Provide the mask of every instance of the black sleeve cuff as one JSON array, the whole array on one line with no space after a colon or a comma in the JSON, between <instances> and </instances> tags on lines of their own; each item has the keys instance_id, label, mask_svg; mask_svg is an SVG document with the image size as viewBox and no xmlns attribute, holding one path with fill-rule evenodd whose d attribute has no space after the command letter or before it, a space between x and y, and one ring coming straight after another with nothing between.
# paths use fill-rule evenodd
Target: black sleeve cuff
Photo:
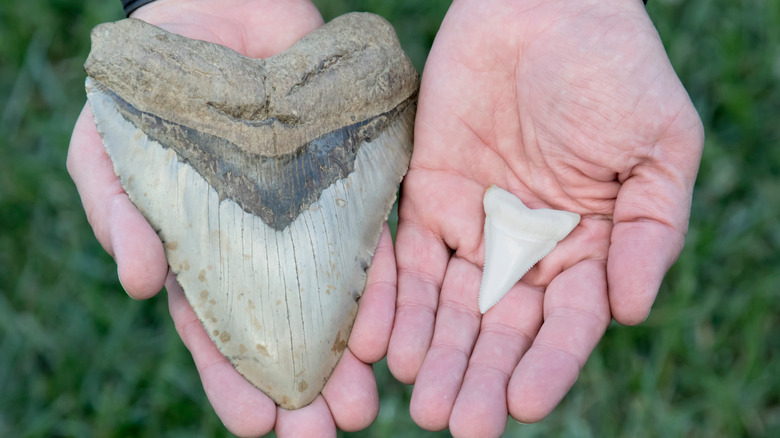
<instances>
[{"instance_id":1,"label":"black sleeve cuff","mask_svg":"<svg viewBox=\"0 0 780 438\"><path fill-rule=\"evenodd\" d=\"M121 0L125 13L125 17L129 17L131 13L142 6L152 2L153 0Z\"/></svg>"}]
</instances>

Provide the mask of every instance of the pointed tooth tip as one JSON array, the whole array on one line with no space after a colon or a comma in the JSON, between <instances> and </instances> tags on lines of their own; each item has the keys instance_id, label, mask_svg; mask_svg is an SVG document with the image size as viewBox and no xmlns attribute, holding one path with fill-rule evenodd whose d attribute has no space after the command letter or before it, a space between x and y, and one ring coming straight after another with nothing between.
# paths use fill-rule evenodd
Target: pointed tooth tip
<instances>
[{"instance_id":1,"label":"pointed tooth tip","mask_svg":"<svg viewBox=\"0 0 780 438\"><path fill-rule=\"evenodd\" d=\"M501 297L496 300L494 296L492 300L489 300L486 293L482 290L480 290L479 297L478 301L481 314L484 314L491 308L499 301Z\"/></svg>"},{"instance_id":2,"label":"pointed tooth tip","mask_svg":"<svg viewBox=\"0 0 780 438\"><path fill-rule=\"evenodd\" d=\"M484 315L488 310L494 306L498 302L486 303L488 302L483 302L482 298L480 295L479 305L480 313Z\"/></svg>"}]
</instances>

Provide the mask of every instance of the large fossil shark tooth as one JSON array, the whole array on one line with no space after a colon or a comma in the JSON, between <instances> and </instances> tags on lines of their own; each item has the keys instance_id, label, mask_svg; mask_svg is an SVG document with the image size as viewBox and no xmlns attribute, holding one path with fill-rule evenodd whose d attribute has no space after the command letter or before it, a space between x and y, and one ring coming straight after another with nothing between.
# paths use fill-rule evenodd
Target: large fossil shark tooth
<instances>
[{"instance_id":1,"label":"large fossil shark tooth","mask_svg":"<svg viewBox=\"0 0 780 438\"><path fill-rule=\"evenodd\" d=\"M304 407L318 395L345 349L380 232L410 159L418 77L399 44L391 24L372 14L347 14L309 34L282 54L263 60L246 58L223 46L181 37L134 19L99 25L92 32L92 50L86 63L88 100L105 146L128 196L159 234L164 244L168 262L212 340L240 373L285 409Z\"/></svg>"},{"instance_id":2,"label":"large fossil shark tooth","mask_svg":"<svg viewBox=\"0 0 780 438\"><path fill-rule=\"evenodd\" d=\"M563 240L579 223L580 215L571 212L551 209L529 209L514 195L494 185L486 190L483 201L486 217L484 229L485 249L485 260L479 295L479 308L483 314L498 302L523 276L534 265L553 250L559 241Z\"/></svg>"}]
</instances>

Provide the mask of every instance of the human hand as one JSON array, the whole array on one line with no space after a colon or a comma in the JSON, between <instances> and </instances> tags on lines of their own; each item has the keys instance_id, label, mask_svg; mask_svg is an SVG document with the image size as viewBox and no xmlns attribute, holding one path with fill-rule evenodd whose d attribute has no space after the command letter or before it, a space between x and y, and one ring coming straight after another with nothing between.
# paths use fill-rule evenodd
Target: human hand
<instances>
[{"instance_id":1,"label":"human hand","mask_svg":"<svg viewBox=\"0 0 780 438\"><path fill-rule=\"evenodd\" d=\"M310 406L294 411L283 410L239 374L212 343L168 268L162 245L157 235L126 196L98 134L87 104L74 127L68 157L68 169L79 191L89 221L100 243L116 259L120 281L131 298L143 299L153 296L165 285L168 291L170 312L180 336L192 354L206 393L217 414L229 430L240 436L262 435L274 428L279 436L335 436L336 429L357 430L367 427L376 417L378 410L378 395L371 365L385 355L394 312L395 282L394 254L387 227L382 232L347 349L322 393ZM264 58L282 51L323 23L319 11L307 0L277 2L270 0L236 0L217 2L206 0L159 0L134 11L133 16L185 36L222 44L250 57Z\"/></svg>"},{"instance_id":2,"label":"human hand","mask_svg":"<svg viewBox=\"0 0 780 438\"><path fill-rule=\"evenodd\" d=\"M428 430L449 429L455 436L499 436L509 415L521 422L535 422L547 415L570 389L591 352L613 318L623 324L638 324L646 318L664 275L682 250L703 140L701 121L666 56L658 35L639 0L620 0L576 2L557 0L455 0L444 19L423 72L415 130L415 149L409 171L403 183L396 248L398 291L396 318L388 353L388 366L399 381L415 384L410 410L414 421ZM513 193L531 208L556 208L580 213L581 224L485 315L479 314L477 298L484 257L482 197L492 183Z\"/></svg>"}]
</instances>

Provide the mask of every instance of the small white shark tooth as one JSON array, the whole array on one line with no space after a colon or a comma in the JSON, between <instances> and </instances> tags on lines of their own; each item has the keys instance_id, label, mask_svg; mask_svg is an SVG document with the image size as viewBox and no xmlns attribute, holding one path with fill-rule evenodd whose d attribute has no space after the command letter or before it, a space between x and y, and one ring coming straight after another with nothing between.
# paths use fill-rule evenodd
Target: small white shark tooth
<instances>
[{"instance_id":1,"label":"small white shark tooth","mask_svg":"<svg viewBox=\"0 0 780 438\"><path fill-rule=\"evenodd\" d=\"M529 209L514 195L494 185L486 190L483 201L486 216L484 229L485 249L485 261L479 295L479 308L483 314L500 300L522 277L534 265L553 250L559 241L563 239L576 227L580 220L580 215L571 212L551 209Z\"/></svg>"},{"instance_id":2,"label":"small white shark tooth","mask_svg":"<svg viewBox=\"0 0 780 438\"><path fill-rule=\"evenodd\" d=\"M94 28L91 53L86 63L88 100L103 142L129 198L160 235L171 268L212 341L242 375L286 410L307 406L319 394L345 350L377 242L411 157L418 76L401 48L391 24L376 15L355 13L339 17L308 35L282 53L266 59L249 59L223 46L181 37L132 18Z\"/></svg>"}]
</instances>

